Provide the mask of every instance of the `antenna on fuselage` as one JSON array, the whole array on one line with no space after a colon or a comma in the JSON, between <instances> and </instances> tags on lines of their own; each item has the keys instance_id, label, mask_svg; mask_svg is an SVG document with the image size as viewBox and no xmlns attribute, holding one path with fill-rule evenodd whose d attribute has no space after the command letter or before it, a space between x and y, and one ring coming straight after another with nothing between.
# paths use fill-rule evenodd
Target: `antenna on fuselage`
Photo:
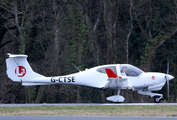
<instances>
[{"instance_id":1,"label":"antenna on fuselage","mask_svg":"<svg viewBox=\"0 0 177 120\"><path fill-rule=\"evenodd\" d=\"M74 66L76 65L72 63L75 68L80 72L81 72L78 67Z\"/></svg>"}]
</instances>

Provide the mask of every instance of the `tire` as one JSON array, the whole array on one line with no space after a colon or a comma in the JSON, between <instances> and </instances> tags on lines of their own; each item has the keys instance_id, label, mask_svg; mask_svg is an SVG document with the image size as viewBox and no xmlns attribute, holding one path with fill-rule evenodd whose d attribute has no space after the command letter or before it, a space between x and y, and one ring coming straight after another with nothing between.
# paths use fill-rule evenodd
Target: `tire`
<instances>
[{"instance_id":1,"label":"tire","mask_svg":"<svg viewBox=\"0 0 177 120\"><path fill-rule=\"evenodd\" d=\"M156 103L160 103L161 99L160 98L159 100L160 96L154 96L154 102Z\"/></svg>"}]
</instances>

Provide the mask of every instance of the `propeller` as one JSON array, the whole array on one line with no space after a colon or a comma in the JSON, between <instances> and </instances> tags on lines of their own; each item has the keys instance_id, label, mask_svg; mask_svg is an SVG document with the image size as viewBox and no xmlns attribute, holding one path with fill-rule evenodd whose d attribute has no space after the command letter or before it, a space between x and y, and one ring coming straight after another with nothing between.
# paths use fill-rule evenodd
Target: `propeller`
<instances>
[{"instance_id":1,"label":"propeller","mask_svg":"<svg viewBox=\"0 0 177 120\"><path fill-rule=\"evenodd\" d=\"M165 77L167 82L167 89L168 101L169 99L169 81L173 79L174 77L171 75L169 75L169 58L167 61L167 73Z\"/></svg>"},{"instance_id":2,"label":"propeller","mask_svg":"<svg viewBox=\"0 0 177 120\"><path fill-rule=\"evenodd\" d=\"M167 73L166 77L167 85L167 89L168 101L169 99L169 76L168 78L169 74L169 59L166 61L168 61L167 64Z\"/></svg>"}]
</instances>

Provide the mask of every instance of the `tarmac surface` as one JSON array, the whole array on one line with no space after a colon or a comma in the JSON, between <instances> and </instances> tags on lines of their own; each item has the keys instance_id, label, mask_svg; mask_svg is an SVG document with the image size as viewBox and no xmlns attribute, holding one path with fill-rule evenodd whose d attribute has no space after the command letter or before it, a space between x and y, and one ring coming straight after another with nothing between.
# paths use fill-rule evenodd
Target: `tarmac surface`
<instances>
[{"instance_id":1,"label":"tarmac surface","mask_svg":"<svg viewBox=\"0 0 177 120\"><path fill-rule=\"evenodd\" d=\"M46 103L41 103L43 104L0 104L0 107L14 107L29 106L104 106L109 105L107 106L111 105L109 106L113 105L113 106L128 105L139 105L143 106L144 104L144 106L147 105L170 105L177 106L177 103L106 103L104 104L100 103L102 104L96 103L55 103L51 104L50 102L50 104Z\"/></svg>"}]
</instances>

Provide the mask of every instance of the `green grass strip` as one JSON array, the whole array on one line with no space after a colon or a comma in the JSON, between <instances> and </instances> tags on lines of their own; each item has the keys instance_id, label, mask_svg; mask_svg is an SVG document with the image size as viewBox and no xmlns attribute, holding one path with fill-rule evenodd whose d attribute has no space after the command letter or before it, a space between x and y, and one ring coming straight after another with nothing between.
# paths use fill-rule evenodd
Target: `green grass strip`
<instances>
[{"instance_id":1,"label":"green grass strip","mask_svg":"<svg viewBox=\"0 0 177 120\"><path fill-rule=\"evenodd\" d=\"M130 106L124 105L126 106L41 106L23 107L0 107L0 115L45 115L64 116L166 116L164 117L171 116L177 116L177 106L136 106Z\"/></svg>"}]
</instances>

